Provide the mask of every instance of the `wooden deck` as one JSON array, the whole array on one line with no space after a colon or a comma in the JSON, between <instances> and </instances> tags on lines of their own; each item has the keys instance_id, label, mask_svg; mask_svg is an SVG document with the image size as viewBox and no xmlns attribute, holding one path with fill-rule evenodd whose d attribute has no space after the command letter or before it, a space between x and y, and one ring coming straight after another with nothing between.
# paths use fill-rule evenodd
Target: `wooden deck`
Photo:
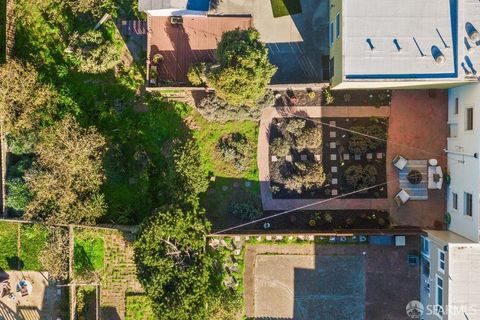
<instances>
[{"instance_id":1,"label":"wooden deck","mask_svg":"<svg viewBox=\"0 0 480 320\"><path fill-rule=\"evenodd\" d=\"M148 46L148 55L151 61L154 55L158 53L163 54L164 60L159 66L159 78L164 81L173 81L177 83L183 83L187 81L187 74L190 64L197 62L214 62L217 45L221 38L223 33L237 28L242 29L249 29L252 25L252 21L251 17L245 16L183 16L183 24L173 26L170 22L170 17L151 17L149 23Z\"/></svg>"}]
</instances>

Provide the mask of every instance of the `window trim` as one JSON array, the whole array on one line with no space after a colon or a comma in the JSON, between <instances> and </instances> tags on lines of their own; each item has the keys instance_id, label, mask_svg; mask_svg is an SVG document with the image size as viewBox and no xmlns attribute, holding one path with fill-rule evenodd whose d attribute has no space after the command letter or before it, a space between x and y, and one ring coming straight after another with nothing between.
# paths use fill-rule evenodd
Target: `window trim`
<instances>
[{"instance_id":1,"label":"window trim","mask_svg":"<svg viewBox=\"0 0 480 320\"><path fill-rule=\"evenodd\" d=\"M427 238L429 237L421 236L422 242L421 252L425 257L429 258L430 256L430 240ZM424 251L424 249L426 246L427 250L428 251ZM424 245L427 243L427 246Z\"/></svg>"},{"instance_id":2,"label":"window trim","mask_svg":"<svg viewBox=\"0 0 480 320\"><path fill-rule=\"evenodd\" d=\"M334 23L332 20L329 25L329 41L330 47L332 47L334 42Z\"/></svg>"},{"instance_id":3,"label":"window trim","mask_svg":"<svg viewBox=\"0 0 480 320\"><path fill-rule=\"evenodd\" d=\"M444 274L445 274L445 264L446 266L445 257L445 251L438 249L438 256L437 260L438 264L438 271ZM441 254L443 254L443 261L441 258ZM442 261L443 263L443 270L441 267Z\"/></svg>"},{"instance_id":4,"label":"window trim","mask_svg":"<svg viewBox=\"0 0 480 320\"><path fill-rule=\"evenodd\" d=\"M436 277L435 286L435 299L434 314L441 319L443 319L444 312L443 307L444 297L444 285L443 287L444 281L442 277L440 277L437 273ZM441 299L442 304L439 304L438 297L439 297L438 292L439 287L441 290ZM442 314L439 314L438 311L437 306L441 306L442 308ZM442 286L439 286L438 284L438 280L439 278L442 282Z\"/></svg>"},{"instance_id":5,"label":"window trim","mask_svg":"<svg viewBox=\"0 0 480 320\"><path fill-rule=\"evenodd\" d=\"M336 39L339 39L341 34L341 18L340 13L341 12L337 13L335 20L336 26Z\"/></svg>"},{"instance_id":6,"label":"window trim","mask_svg":"<svg viewBox=\"0 0 480 320\"><path fill-rule=\"evenodd\" d=\"M458 209L458 193L452 191L452 209L457 211Z\"/></svg>"},{"instance_id":7,"label":"window trim","mask_svg":"<svg viewBox=\"0 0 480 320\"><path fill-rule=\"evenodd\" d=\"M464 131L466 131L470 132L474 130L474 110L473 110L474 108L470 106L469 106L465 108L465 116ZM470 109L471 111L471 117L470 122L468 115L470 114L469 111ZM471 123L471 129L470 126L469 126Z\"/></svg>"},{"instance_id":8,"label":"window trim","mask_svg":"<svg viewBox=\"0 0 480 320\"><path fill-rule=\"evenodd\" d=\"M468 192L464 192L463 209L463 215L471 218L473 217L473 194ZM470 201L470 205L468 207L467 204L467 196L469 196ZM469 211L471 212L467 213L467 208L471 209Z\"/></svg>"}]
</instances>

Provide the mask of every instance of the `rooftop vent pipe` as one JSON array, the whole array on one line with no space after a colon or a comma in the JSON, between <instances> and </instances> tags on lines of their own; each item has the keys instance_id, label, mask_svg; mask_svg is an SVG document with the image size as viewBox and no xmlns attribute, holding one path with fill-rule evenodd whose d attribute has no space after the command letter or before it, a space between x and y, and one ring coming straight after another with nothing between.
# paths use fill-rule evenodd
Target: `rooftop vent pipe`
<instances>
[{"instance_id":1,"label":"rooftop vent pipe","mask_svg":"<svg viewBox=\"0 0 480 320\"><path fill-rule=\"evenodd\" d=\"M442 52L441 51L438 47L434 45L434 46L431 47L431 52L434 59L436 63L441 64L445 63L446 59Z\"/></svg>"},{"instance_id":2,"label":"rooftop vent pipe","mask_svg":"<svg viewBox=\"0 0 480 320\"><path fill-rule=\"evenodd\" d=\"M395 46L396 47L398 52L402 52L400 51L402 50L397 39L393 39L393 42Z\"/></svg>"},{"instance_id":3,"label":"rooftop vent pipe","mask_svg":"<svg viewBox=\"0 0 480 320\"><path fill-rule=\"evenodd\" d=\"M368 44L371 50L374 50L375 48L373 45L373 44L370 38L367 38L366 41Z\"/></svg>"},{"instance_id":4,"label":"rooftop vent pipe","mask_svg":"<svg viewBox=\"0 0 480 320\"><path fill-rule=\"evenodd\" d=\"M476 43L480 41L480 34L474 26L469 22L468 21L465 25L465 27L467 34L472 42Z\"/></svg>"}]
</instances>

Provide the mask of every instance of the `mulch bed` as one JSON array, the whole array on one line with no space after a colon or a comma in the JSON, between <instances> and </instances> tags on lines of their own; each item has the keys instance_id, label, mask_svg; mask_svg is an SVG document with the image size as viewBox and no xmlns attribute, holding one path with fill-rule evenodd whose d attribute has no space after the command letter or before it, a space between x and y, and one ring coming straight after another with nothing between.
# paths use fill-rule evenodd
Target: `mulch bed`
<instances>
[{"instance_id":1,"label":"mulch bed","mask_svg":"<svg viewBox=\"0 0 480 320\"><path fill-rule=\"evenodd\" d=\"M316 90L308 89L306 90L296 90L274 91L276 96L275 103L275 107L290 106L356 106L373 106L378 107L391 105L391 96L392 94L390 90L330 90L334 100L332 104L327 104L324 92L321 90Z\"/></svg>"},{"instance_id":2,"label":"mulch bed","mask_svg":"<svg viewBox=\"0 0 480 320\"><path fill-rule=\"evenodd\" d=\"M301 231L305 232L309 231L314 232L324 231L325 232L342 229L354 230L365 229L388 229L390 226L390 217L388 212L376 210L333 210L309 211L305 210L303 211L298 211L268 219L238 229L234 232L258 231L261 230L267 232L276 232L280 231L285 232ZM266 211L264 216L274 215L280 211ZM311 220L315 221L314 225L309 224ZM268 228L263 225L266 223L270 224Z\"/></svg>"},{"instance_id":3,"label":"mulch bed","mask_svg":"<svg viewBox=\"0 0 480 320\"><path fill-rule=\"evenodd\" d=\"M382 143L379 147L374 150L370 150L365 154L360 155L360 159L355 160L355 155L350 153L348 149L348 145L351 133L337 128L339 127L348 129L357 126L367 126L371 123L369 118L319 118L306 122L318 126L322 126L323 148L303 150L300 154L292 148L292 162L301 161L301 154L307 155L307 161L315 161L315 155L321 155L321 160L327 179L322 187L309 190L304 190L300 193L286 189L284 185L281 181L275 181L272 177L270 182L272 187L279 190L273 193L273 199L325 199L334 196L349 193L356 190L353 186L347 185L344 173L347 168L352 165L373 165L378 173L375 184L379 184L387 181L386 172L386 143ZM387 185L374 188L361 192L346 196L344 198L387 198ZM270 129L269 143L282 135L276 124L280 121L288 121L291 119L273 119ZM275 176L274 172L278 172L278 162L272 162L272 155L270 151L269 158L269 163L270 177ZM318 122L327 123L335 122L336 128L321 124ZM335 132L335 137L330 137L330 132ZM388 124L385 122L385 131L388 131ZM335 144L335 148L330 148L333 141ZM367 159L367 154L371 154L371 159ZM346 159L345 154L348 154L349 160ZM336 158L332 161L332 155Z\"/></svg>"}]
</instances>

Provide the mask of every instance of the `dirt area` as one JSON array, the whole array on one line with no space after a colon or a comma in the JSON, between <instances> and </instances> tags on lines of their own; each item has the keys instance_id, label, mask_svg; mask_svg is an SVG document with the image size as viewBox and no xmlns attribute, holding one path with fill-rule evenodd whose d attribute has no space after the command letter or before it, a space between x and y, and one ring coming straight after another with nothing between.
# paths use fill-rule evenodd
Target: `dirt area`
<instances>
[{"instance_id":1,"label":"dirt area","mask_svg":"<svg viewBox=\"0 0 480 320\"><path fill-rule=\"evenodd\" d=\"M291 244L287 245L261 244L247 245L245 256L245 274L244 272L246 314L250 317L296 319L359 319L405 319L405 306L410 300L419 299L420 270L418 266L410 266L407 262L408 254L414 252L418 254L420 243L419 236L406 236L406 247L366 245Z\"/></svg>"},{"instance_id":2,"label":"dirt area","mask_svg":"<svg viewBox=\"0 0 480 320\"><path fill-rule=\"evenodd\" d=\"M0 319L8 320L25 319L31 320L50 319L56 319L61 316L59 308L61 304L62 296L66 294L64 289L58 291L55 283L48 281L48 273L42 272L35 272L10 271L0 273L0 280L8 279L11 289L15 296L16 301L6 297L0 298ZM23 297L18 293L15 292L15 286L22 279L29 281L32 285L32 294Z\"/></svg>"}]
</instances>

